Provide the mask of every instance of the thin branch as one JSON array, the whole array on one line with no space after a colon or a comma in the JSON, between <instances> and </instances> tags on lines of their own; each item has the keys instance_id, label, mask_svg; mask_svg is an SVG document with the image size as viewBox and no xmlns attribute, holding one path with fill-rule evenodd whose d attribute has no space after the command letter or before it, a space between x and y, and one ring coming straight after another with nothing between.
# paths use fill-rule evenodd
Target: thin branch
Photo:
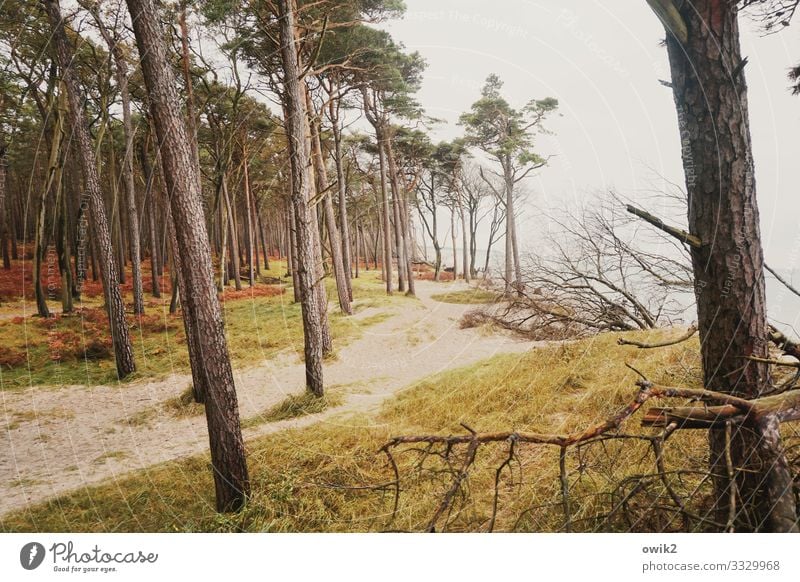
<instances>
[{"instance_id":1,"label":"thin branch","mask_svg":"<svg viewBox=\"0 0 800 582\"><path fill-rule=\"evenodd\" d=\"M703 247L703 243L700 238L686 231L667 225L660 219L645 211L628 204L625 209L630 213L644 220L659 229L689 245L694 248L698 249Z\"/></svg>"}]
</instances>

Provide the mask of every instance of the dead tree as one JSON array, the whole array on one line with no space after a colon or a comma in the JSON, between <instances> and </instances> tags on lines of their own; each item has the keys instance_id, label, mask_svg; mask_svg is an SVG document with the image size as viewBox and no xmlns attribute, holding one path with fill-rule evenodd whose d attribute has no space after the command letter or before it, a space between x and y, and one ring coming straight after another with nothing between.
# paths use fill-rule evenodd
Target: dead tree
<instances>
[{"instance_id":1,"label":"dead tree","mask_svg":"<svg viewBox=\"0 0 800 582\"><path fill-rule=\"evenodd\" d=\"M652 328L671 323L686 309L675 297L680 293L688 293L693 286L687 253L669 237L637 230L635 219L625 215L618 198L612 195L600 199L589 208L549 217L551 232L544 247L550 250L529 257L522 272L522 284L519 296L484 310L484 317L509 329L539 338L572 337L605 331L621 331Z\"/></svg>"}]
</instances>

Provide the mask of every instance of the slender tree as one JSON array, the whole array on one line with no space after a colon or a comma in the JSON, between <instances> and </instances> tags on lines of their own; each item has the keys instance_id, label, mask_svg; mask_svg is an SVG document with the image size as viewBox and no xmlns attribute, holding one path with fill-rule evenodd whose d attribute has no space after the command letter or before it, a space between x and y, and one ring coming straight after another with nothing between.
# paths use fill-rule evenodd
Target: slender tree
<instances>
[{"instance_id":1,"label":"slender tree","mask_svg":"<svg viewBox=\"0 0 800 582\"><path fill-rule=\"evenodd\" d=\"M500 171L488 171L502 181L502 191L497 192L499 200L505 205L506 217L505 287L507 293L511 291L514 281L521 282L521 271L516 226L515 204L516 186L533 172L546 164L546 160L534 151L533 133L543 131L541 124L549 114L556 110L558 103L555 99L532 100L520 110L514 109L501 95L502 81L494 73L487 78L481 93L481 98L472 105L470 111L461 116L460 123L466 130L466 143L483 151L499 164ZM486 177L487 184L496 189L494 182Z\"/></svg>"},{"instance_id":2,"label":"slender tree","mask_svg":"<svg viewBox=\"0 0 800 582\"><path fill-rule=\"evenodd\" d=\"M696 0L690 3L649 0L668 30L666 42L679 127L688 199L689 232L700 240L691 249L705 387L713 390L753 399L771 387L768 365L746 359L752 356L767 358L767 325L762 251L743 60L740 53L737 3L714 0ZM744 531L799 531L792 477L783 451L778 422L775 418L754 418L732 428L731 445L727 446L724 431L710 431L710 465L714 479L717 520ZM726 469L729 458L735 474L731 480Z\"/></svg>"},{"instance_id":3,"label":"slender tree","mask_svg":"<svg viewBox=\"0 0 800 582\"><path fill-rule=\"evenodd\" d=\"M214 283L210 246L206 229L192 144L189 136L156 9L153 0L127 0L137 44L164 173L176 236L177 252L183 262L191 260L192 267L181 270L186 290L182 297L184 315L202 353L199 372L206 390L205 404L218 511L237 511L243 506L250 491L250 485L240 424L237 398L224 330L221 310Z\"/></svg>"},{"instance_id":4,"label":"slender tree","mask_svg":"<svg viewBox=\"0 0 800 582\"><path fill-rule=\"evenodd\" d=\"M62 18L58 0L45 0L45 6L52 29L54 49L61 72L63 85L66 92L70 125L75 133L92 218L93 233L96 240L104 293L115 356L118 376L122 379L135 371L136 367L124 309L124 305L118 285L118 270L114 259L110 233L105 207L97 173L97 165L82 105L82 97L72 69L73 51L67 36L65 23Z\"/></svg>"},{"instance_id":5,"label":"slender tree","mask_svg":"<svg viewBox=\"0 0 800 582\"><path fill-rule=\"evenodd\" d=\"M279 22L280 48L284 73L285 96L284 107L286 114L285 123L291 167L291 202L294 212L294 222L297 251L295 268L299 286L304 333L306 381L307 390L320 398L324 392L322 360L323 351L321 307L315 293L316 286L322 283L316 278L314 243L316 224L309 207L312 185L310 172L311 162L309 148L306 138L307 116L304 85L301 78L302 68L300 64L295 37L295 8L293 0L277 0L277 17Z\"/></svg>"}]
</instances>

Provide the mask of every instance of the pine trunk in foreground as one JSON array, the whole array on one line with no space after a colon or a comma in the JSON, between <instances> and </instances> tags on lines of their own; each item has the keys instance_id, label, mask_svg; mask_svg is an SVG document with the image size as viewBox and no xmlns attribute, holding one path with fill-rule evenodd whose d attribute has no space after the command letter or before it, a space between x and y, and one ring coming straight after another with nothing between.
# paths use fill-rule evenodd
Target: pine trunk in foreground
<instances>
[{"instance_id":1,"label":"pine trunk in foreground","mask_svg":"<svg viewBox=\"0 0 800 582\"><path fill-rule=\"evenodd\" d=\"M70 124L76 137L81 165L93 221L93 239L96 240L104 293L116 363L118 377L123 378L135 371L135 361L130 339L128 326L125 316L124 305L118 285L118 272L114 257L107 217L98 177L95 156L82 105L82 98L70 67L73 60L73 50L67 37L59 6L58 0L46 0L45 5L52 29L56 55L63 77L63 81L67 96Z\"/></svg>"},{"instance_id":2,"label":"pine trunk in foreground","mask_svg":"<svg viewBox=\"0 0 800 582\"><path fill-rule=\"evenodd\" d=\"M763 262L748 115L747 94L740 52L736 4L719 0L696 0L677 9L685 24L684 42L669 33L667 44L682 144L682 152L688 196L689 231L703 241L701 248L692 248L692 255L705 387L744 397L756 397L770 387L769 366L744 359L749 356L767 357L767 324ZM777 421L766 420L733 426L730 453L735 473L734 479L727 478L725 431L710 431L711 469L714 476L716 520L737 531L798 531L792 479L783 451Z\"/></svg>"},{"instance_id":3,"label":"pine trunk in foreground","mask_svg":"<svg viewBox=\"0 0 800 582\"><path fill-rule=\"evenodd\" d=\"M215 287L210 248L199 190L199 182L193 157L193 146L187 134L187 129L176 87L175 77L170 65L160 23L153 0L127 0L140 57L142 71L149 98L154 127L156 132L171 209L180 259L184 263L191 261L192 267L183 269L182 276L186 292L181 296L184 316L191 324L186 326L193 331L202 355L200 374L205 391L205 405L216 493L217 511L235 511L242 508L249 494L250 486L233 375L228 353L221 310Z\"/></svg>"},{"instance_id":4,"label":"pine trunk in foreground","mask_svg":"<svg viewBox=\"0 0 800 582\"><path fill-rule=\"evenodd\" d=\"M291 202L294 212L297 247L294 267L299 287L303 322L305 354L306 387L309 392L320 397L324 394L322 359L323 355L321 306L316 293L316 286L321 285L316 276L317 271L314 238L317 226L309 206L311 183L309 150L306 140L306 114L304 91L300 77L301 70L295 42L294 6L292 0L277 0L280 40L284 76L285 94L284 99L285 121L292 176Z\"/></svg>"}]
</instances>

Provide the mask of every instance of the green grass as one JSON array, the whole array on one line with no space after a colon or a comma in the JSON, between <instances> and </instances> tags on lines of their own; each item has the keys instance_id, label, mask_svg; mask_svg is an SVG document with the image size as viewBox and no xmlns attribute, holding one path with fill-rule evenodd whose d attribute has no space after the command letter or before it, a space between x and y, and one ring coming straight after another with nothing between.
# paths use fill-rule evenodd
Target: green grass
<instances>
[{"instance_id":1,"label":"green grass","mask_svg":"<svg viewBox=\"0 0 800 582\"><path fill-rule=\"evenodd\" d=\"M99 309L95 308L74 314L46 320L34 317L0 320L0 389L13 390L32 386L113 384L118 383L105 314ZM292 302L292 292L290 286L282 294L270 296L258 295L259 291L280 289L257 285L255 297L248 297L248 287L237 293L228 291L221 295L229 353L234 367L251 366L288 349L303 353L301 306ZM189 373L187 349L181 314L169 315L167 309L169 297L162 307L149 307L141 321L129 314L131 334L138 370L123 381L161 378L173 373ZM384 320L388 314L377 314L370 317L350 318L341 315L333 302L328 314L335 348L359 336L363 329ZM354 281L354 294L358 311L370 306L383 307L402 300L399 296L386 297L377 275L371 272ZM266 277L278 277L285 272L285 265L274 260ZM332 281L326 279L329 297L335 298ZM84 357L84 350L88 350L89 357Z\"/></svg>"},{"instance_id":2,"label":"green grass","mask_svg":"<svg viewBox=\"0 0 800 582\"><path fill-rule=\"evenodd\" d=\"M498 294L484 289L477 288L467 289L468 290L451 291L439 294L432 295L431 298L437 301L445 303L462 304L484 304L496 302L498 298Z\"/></svg>"},{"instance_id":3,"label":"green grass","mask_svg":"<svg viewBox=\"0 0 800 582\"><path fill-rule=\"evenodd\" d=\"M391 436L406 434L463 434L462 422L479 431L509 430L569 433L598 423L631 401L636 392L636 375L623 364L628 362L657 382L693 387L700 386L700 366L697 339L664 349L644 350L615 344L617 333L515 355L505 355L426 379L385 404L378 415L338 417L301 429L284 431L247 443L253 498L240 514L222 516L215 514L212 477L206 455L156 466L110 484L82 490L0 519L0 531L368 531L421 529L430 518L449 481L413 476L414 454L397 455L404 483L398 516L391 518L393 495L388 489L365 489L392 481L392 473L378 450ZM519 450L519 463L512 466L514 481L504 472L496 530L554 531L562 527L562 510L558 500L558 449L523 444ZM613 484L629 476L652 470L651 461L643 461L647 446L637 441L615 442L584 452L580 463L573 448L568 458L576 529L592 529L579 519L593 514ZM469 480L470 502L450 521L450 531L484 531L491 511L495 471L508 452L500 445L482 449ZM670 468L705 469L705 434L700 431L678 431L665 447L665 461ZM675 332L658 331L626 335L650 342ZM698 483L689 478L674 484L682 492L690 492ZM643 434L636 417L623 426L626 433ZM577 482L578 466L582 466L582 479ZM299 410L291 402L283 410Z\"/></svg>"}]
</instances>

